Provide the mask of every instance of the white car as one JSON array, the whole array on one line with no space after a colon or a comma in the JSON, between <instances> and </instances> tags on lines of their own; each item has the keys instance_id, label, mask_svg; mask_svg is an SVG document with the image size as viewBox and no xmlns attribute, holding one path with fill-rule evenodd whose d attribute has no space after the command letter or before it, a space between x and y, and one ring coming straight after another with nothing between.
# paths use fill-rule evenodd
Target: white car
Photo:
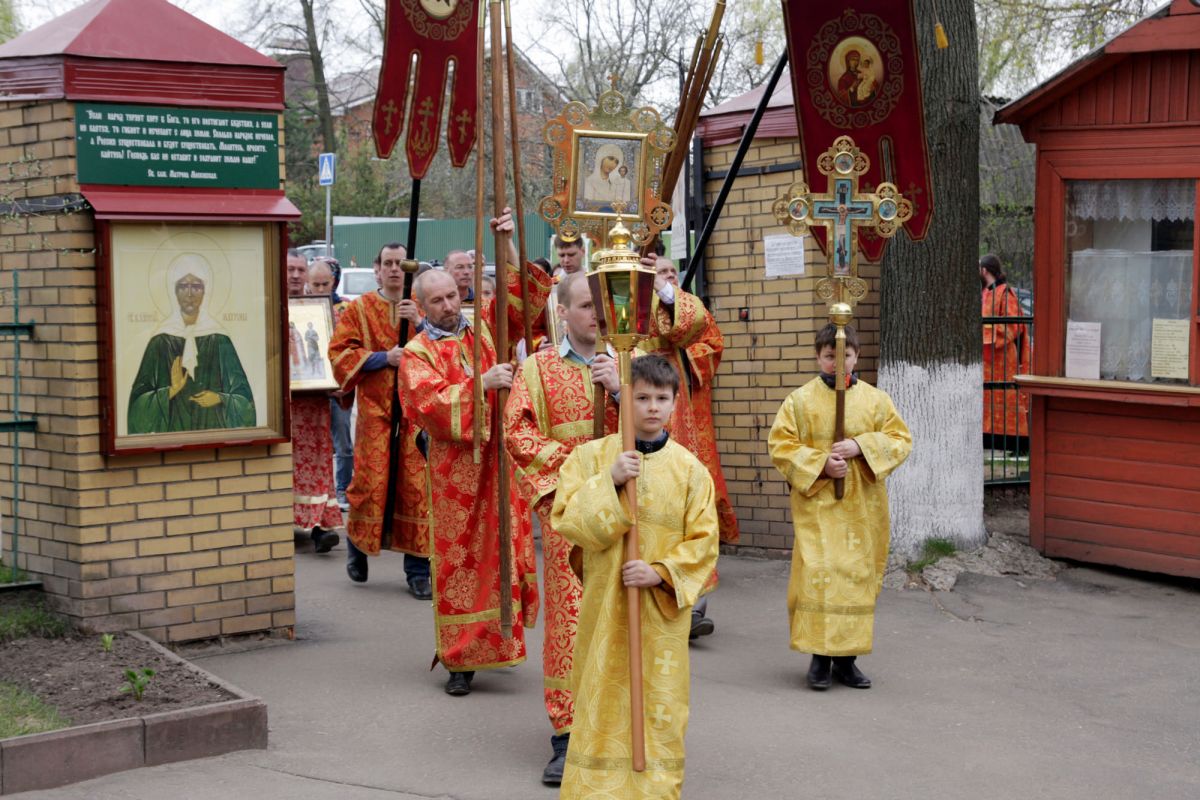
<instances>
[{"instance_id":1,"label":"white car","mask_svg":"<svg viewBox=\"0 0 1200 800\"><path fill-rule=\"evenodd\" d=\"M337 290L337 294L344 299L351 300L377 289L378 284L372 268L343 268Z\"/></svg>"}]
</instances>

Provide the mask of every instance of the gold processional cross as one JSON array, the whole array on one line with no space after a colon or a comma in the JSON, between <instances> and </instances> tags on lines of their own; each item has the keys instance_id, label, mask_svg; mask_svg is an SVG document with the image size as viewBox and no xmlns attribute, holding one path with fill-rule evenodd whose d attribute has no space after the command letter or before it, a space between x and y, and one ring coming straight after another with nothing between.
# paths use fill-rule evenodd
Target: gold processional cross
<instances>
[{"instance_id":1,"label":"gold processional cross","mask_svg":"<svg viewBox=\"0 0 1200 800\"><path fill-rule=\"evenodd\" d=\"M804 181L795 183L773 205L774 216L793 236L804 236L811 227L825 227L829 263L828 274L816 286L816 295L828 304L830 319L837 327L835 388L837 392L834 442L844 440L845 402L845 327L853 318L853 305L867 295L867 283L857 276L858 256L858 232L860 228L871 228L882 238L891 238L913 214L913 203L899 194L895 184L880 183L873 193L858 193L859 178L870 169L870 162L849 136L841 136L818 158L818 170L828 177L828 193L815 195ZM844 492L844 479L835 479L835 495L840 500Z\"/></svg>"}]
</instances>

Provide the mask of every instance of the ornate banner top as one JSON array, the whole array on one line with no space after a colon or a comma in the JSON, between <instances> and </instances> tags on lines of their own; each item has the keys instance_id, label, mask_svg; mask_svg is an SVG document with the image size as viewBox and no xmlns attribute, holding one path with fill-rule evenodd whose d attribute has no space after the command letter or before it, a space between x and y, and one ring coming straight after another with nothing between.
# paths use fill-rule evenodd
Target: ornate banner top
<instances>
[{"instance_id":1,"label":"ornate banner top","mask_svg":"<svg viewBox=\"0 0 1200 800\"><path fill-rule=\"evenodd\" d=\"M800 0L783 0L794 100L800 130L805 176L820 174L819 161L828 143L847 133L869 157L869 166L861 178L867 191L885 182L894 184L912 203L913 213L905 228L913 241L925 238L931 219L933 199L924 126L923 107L912 0L856 0L851 9L842 4L823 5L821 11ZM887 240L866 229L858 243L869 260L881 259ZM817 242L824 247L824 230L815 230Z\"/></svg>"},{"instance_id":2,"label":"ornate banner top","mask_svg":"<svg viewBox=\"0 0 1200 800\"><path fill-rule=\"evenodd\" d=\"M479 0L387 0L384 50L374 110L373 129L378 157L388 158L401 135L407 110L411 107L406 152L411 175L417 179L424 177L437 151L441 134L443 106L450 66L454 64L454 78L451 91L447 140L451 163L458 168L464 166L474 144L478 95L476 85L478 37L482 34L479 22ZM412 88L411 106L409 100L410 84Z\"/></svg>"}]
</instances>

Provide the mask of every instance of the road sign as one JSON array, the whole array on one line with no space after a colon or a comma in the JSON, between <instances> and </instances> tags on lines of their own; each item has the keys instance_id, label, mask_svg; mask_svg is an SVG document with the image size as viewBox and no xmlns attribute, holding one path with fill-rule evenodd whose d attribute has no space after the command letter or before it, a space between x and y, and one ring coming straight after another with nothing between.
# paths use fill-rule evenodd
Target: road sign
<instances>
[{"instance_id":1,"label":"road sign","mask_svg":"<svg viewBox=\"0 0 1200 800\"><path fill-rule=\"evenodd\" d=\"M319 185L324 186L331 186L335 182L336 170L336 153L323 153L319 155Z\"/></svg>"}]
</instances>

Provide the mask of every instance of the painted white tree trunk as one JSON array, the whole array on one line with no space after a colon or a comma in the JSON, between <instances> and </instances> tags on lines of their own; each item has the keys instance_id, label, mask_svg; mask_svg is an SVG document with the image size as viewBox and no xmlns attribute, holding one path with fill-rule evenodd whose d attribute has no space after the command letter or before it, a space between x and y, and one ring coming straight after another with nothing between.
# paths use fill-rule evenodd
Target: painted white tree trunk
<instances>
[{"instance_id":1,"label":"painted white tree trunk","mask_svg":"<svg viewBox=\"0 0 1200 800\"><path fill-rule=\"evenodd\" d=\"M982 514L984 473L982 439L982 363L963 365L951 362L928 368L903 362L880 365L878 386L889 394L913 435L914 447L909 459L887 479L891 520L891 551L908 559L919 556L926 541L933 538L949 539L961 549L975 549L987 540Z\"/></svg>"}]
</instances>

